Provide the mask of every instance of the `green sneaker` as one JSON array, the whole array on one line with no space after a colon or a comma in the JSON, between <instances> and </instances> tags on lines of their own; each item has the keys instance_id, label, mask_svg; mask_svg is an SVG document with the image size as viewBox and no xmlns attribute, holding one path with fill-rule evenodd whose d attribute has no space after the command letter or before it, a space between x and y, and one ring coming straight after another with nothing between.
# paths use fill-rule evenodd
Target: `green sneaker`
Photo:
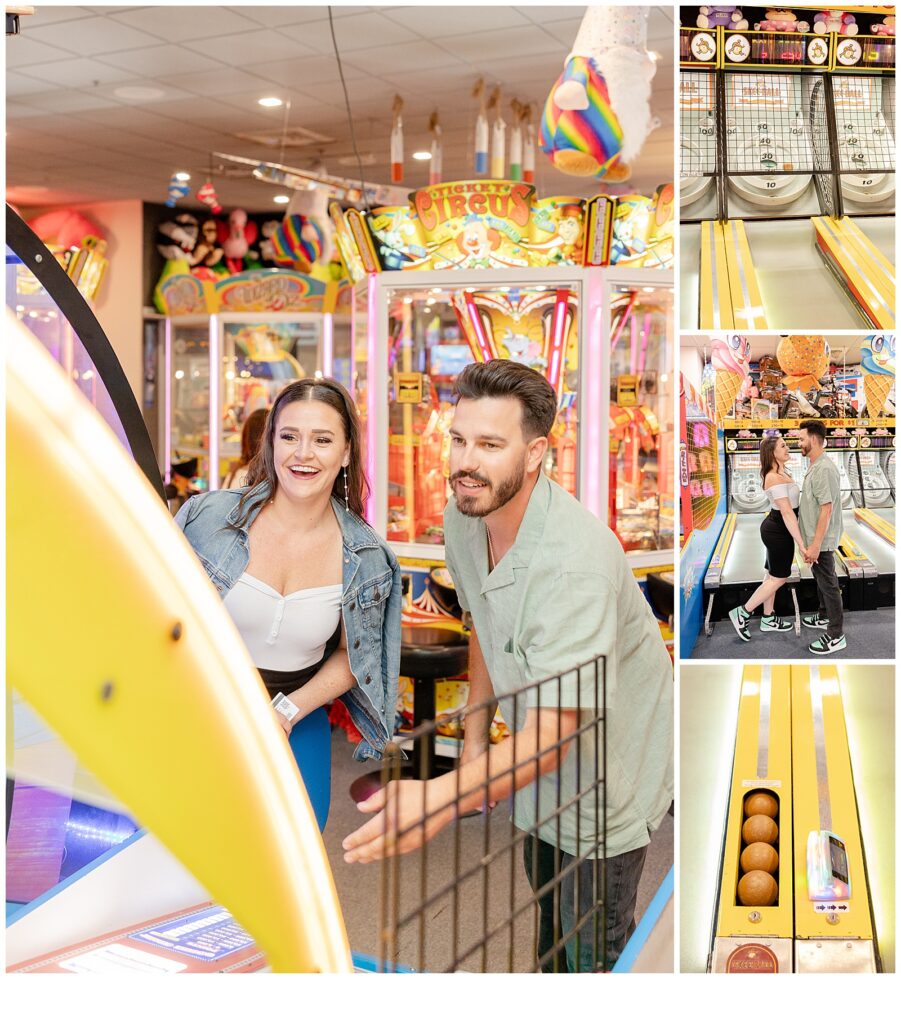
<instances>
[{"instance_id":1,"label":"green sneaker","mask_svg":"<svg viewBox=\"0 0 901 1024\"><path fill-rule=\"evenodd\" d=\"M750 620L750 615L744 610L744 606L740 605L729 612L729 618L742 641L749 642L751 638L748 628L748 623Z\"/></svg>"},{"instance_id":2,"label":"green sneaker","mask_svg":"<svg viewBox=\"0 0 901 1024\"><path fill-rule=\"evenodd\" d=\"M810 628L823 630L829 627L829 620L820 616L819 613L805 614L801 620L803 626Z\"/></svg>"},{"instance_id":3,"label":"green sneaker","mask_svg":"<svg viewBox=\"0 0 901 1024\"><path fill-rule=\"evenodd\" d=\"M837 652L846 648L846 639L844 635L834 638L824 633L819 638L809 645L808 650L813 654L821 656Z\"/></svg>"},{"instance_id":4,"label":"green sneaker","mask_svg":"<svg viewBox=\"0 0 901 1024\"><path fill-rule=\"evenodd\" d=\"M794 628L791 623L774 614L767 616L762 616L760 624L760 628L761 632L785 632L790 631Z\"/></svg>"}]
</instances>

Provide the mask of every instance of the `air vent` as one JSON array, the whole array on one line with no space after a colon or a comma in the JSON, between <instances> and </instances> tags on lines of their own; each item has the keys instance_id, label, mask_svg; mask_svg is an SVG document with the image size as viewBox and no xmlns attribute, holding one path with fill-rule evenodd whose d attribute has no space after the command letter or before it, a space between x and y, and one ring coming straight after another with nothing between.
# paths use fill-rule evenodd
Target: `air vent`
<instances>
[{"instance_id":1,"label":"air vent","mask_svg":"<svg viewBox=\"0 0 901 1024\"><path fill-rule=\"evenodd\" d=\"M332 143L336 139L311 130L302 128L290 128L286 131L268 131L241 133L235 133L237 138L273 148L297 148Z\"/></svg>"}]
</instances>

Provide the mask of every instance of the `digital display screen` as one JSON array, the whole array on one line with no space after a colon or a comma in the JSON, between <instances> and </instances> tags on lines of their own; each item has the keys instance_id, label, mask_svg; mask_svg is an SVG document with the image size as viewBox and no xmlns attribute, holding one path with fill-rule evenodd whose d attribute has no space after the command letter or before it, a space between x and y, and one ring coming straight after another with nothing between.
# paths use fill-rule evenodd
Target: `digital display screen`
<instances>
[{"instance_id":1,"label":"digital display screen","mask_svg":"<svg viewBox=\"0 0 901 1024\"><path fill-rule=\"evenodd\" d=\"M844 845L836 836L829 835L829 843L831 866L833 876L846 884L849 882L848 866L847 857Z\"/></svg>"},{"instance_id":2,"label":"digital display screen","mask_svg":"<svg viewBox=\"0 0 901 1024\"><path fill-rule=\"evenodd\" d=\"M461 344L459 345L435 345L429 350L430 356L430 371L433 375L442 376L454 376L460 373L467 365L473 361L472 353L468 345Z\"/></svg>"}]
</instances>

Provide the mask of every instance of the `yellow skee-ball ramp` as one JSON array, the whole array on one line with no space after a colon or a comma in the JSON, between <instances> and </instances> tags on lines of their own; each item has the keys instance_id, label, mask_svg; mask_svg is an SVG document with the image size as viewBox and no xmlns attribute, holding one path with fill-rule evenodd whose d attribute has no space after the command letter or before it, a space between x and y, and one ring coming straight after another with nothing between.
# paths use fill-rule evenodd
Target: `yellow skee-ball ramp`
<instances>
[{"instance_id":1,"label":"yellow skee-ball ramp","mask_svg":"<svg viewBox=\"0 0 901 1024\"><path fill-rule=\"evenodd\" d=\"M107 426L35 339L8 313L7 377L8 683L28 701L88 767L254 937L274 971L350 972L351 961L344 925L319 830L285 738L269 708L264 689L235 628L192 551L161 502Z\"/></svg>"}]
</instances>

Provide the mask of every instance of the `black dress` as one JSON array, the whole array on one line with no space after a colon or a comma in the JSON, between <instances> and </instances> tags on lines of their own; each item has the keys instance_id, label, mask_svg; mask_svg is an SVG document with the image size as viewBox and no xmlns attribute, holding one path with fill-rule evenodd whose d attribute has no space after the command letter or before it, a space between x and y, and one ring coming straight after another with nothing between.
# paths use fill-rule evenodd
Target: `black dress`
<instances>
[{"instance_id":1,"label":"black dress","mask_svg":"<svg viewBox=\"0 0 901 1024\"><path fill-rule=\"evenodd\" d=\"M771 576L780 579L788 579L791 575L791 569L795 554L795 543L785 524L782 512L777 508L770 511L761 524L760 533L766 552L765 568ZM797 517L798 508L796 506L793 510Z\"/></svg>"}]
</instances>

